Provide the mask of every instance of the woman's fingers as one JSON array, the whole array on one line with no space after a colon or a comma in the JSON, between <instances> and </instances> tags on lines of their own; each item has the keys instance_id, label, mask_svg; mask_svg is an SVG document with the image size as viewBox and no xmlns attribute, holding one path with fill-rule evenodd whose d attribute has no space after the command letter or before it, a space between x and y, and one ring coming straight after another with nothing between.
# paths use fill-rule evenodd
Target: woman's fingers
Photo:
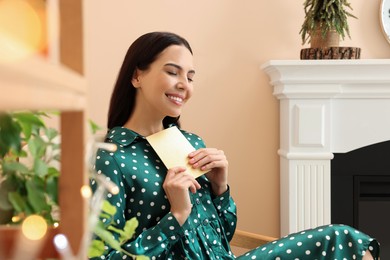
<instances>
[{"instance_id":1,"label":"woman's fingers","mask_svg":"<svg viewBox=\"0 0 390 260\"><path fill-rule=\"evenodd\" d=\"M218 150L214 148L202 148L193 152L188 155L189 161L193 168L199 168L204 171L207 171L206 175L210 182L212 187L213 193L218 196L227 190L228 162L226 156L222 150Z\"/></svg>"},{"instance_id":2,"label":"woman's fingers","mask_svg":"<svg viewBox=\"0 0 390 260\"><path fill-rule=\"evenodd\" d=\"M189 154L189 163L195 168L199 168L202 170L208 170L213 168L222 167L226 167L227 165L227 160L225 155L223 151L222 150L218 150L214 148L204 148L197 150Z\"/></svg>"},{"instance_id":3,"label":"woman's fingers","mask_svg":"<svg viewBox=\"0 0 390 260\"><path fill-rule=\"evenodd\" d=\"M190 189L191 192L195 193L197 189L200 189L201 187L200 185L192 175L188 174L185 172L186 168L182 167L175 167L170 169L169 168L166 178L163 185L164 189L179 189L186 190Z\"/></svg>"},{"instance_id":4,"label":"woman's fingers","mask_svg":"<svg viewBox=\"0 0 390 260\"><path fill-rule=\"evenodd\" d=\"M163 184L163 187L170 203L172 213L181 225L184 223L191 211L191 207L192 207L188 190L195 193L198 188L199 190L200 185L193 176L185 172L185 167L176 167L168 170L166 177Z\"/></svg>"}]
</instances>

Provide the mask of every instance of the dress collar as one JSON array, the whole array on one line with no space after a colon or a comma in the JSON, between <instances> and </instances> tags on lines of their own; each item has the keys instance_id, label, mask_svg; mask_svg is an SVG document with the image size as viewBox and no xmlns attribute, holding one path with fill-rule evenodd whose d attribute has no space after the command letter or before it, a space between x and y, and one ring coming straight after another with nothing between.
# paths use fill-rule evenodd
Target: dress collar
<instances>
[{"instance_id":1,"label":"dress collar","mask_svg":"<svg viewBox=\"0 0 390 260\"><path fill-rule=\"evenodd\" d=\"M145 139L145 137L141 135L134 131L122 126L116 126L118 127L113 127L107 134L107 139L112 141L112 142L116 143L121 146L127 146L135 142L140 139ZM171 124L167 128L171 127L176 125L175 124Z\"/></svg>"},{"instance_id":2,"label":"dress collar","mask_svg":"<svg viewBox=\"0 0 390 260\"><path fill-rule=\"evenodd\" d=\"M109 131L106 138L122 146L127 146L139 139L141 138L145 138L141 135L127 128L118 126L113 128Z\"/></svg>"}]
</instances>

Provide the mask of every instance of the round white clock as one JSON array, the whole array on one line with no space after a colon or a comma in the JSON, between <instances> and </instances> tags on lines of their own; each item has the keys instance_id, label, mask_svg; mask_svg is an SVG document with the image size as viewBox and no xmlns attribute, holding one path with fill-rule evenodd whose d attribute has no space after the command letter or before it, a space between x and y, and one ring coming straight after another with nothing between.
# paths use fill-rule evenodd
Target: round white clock
<instances>
[{"instance_id":1,"label":"round white clock","mask_svg":"<svg viewBox=\"0 0 390 260\"><path fill-rule=\"evenodd\" d=\"M390 0L382 0L380 11L380 19L382 28L385 36L388 42L390 43Z\"/></svg>"}]
</instances>

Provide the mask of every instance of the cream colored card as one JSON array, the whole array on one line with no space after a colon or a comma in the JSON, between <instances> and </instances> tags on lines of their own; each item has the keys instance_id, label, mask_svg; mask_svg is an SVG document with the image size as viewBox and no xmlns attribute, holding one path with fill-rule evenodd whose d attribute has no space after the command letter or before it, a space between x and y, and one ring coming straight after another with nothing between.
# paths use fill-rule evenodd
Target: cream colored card
<instances>
[{"instance_id":1,"label":"cream colored card","mask_svg":"<svg viewBox=\"0 0 390 260\"><path fill-rule=\"evenodd\" d=\"M196 178L202 175L207 172L199 169L194 169L188 162L188 154L195 150L195 149L176 126L174 126L154 134L146 137L147 140L156 152L163 162L165 166L169 169L173 167L182 166L187 167L187 172L191 174Z\"/></svg>"}]
</instances>

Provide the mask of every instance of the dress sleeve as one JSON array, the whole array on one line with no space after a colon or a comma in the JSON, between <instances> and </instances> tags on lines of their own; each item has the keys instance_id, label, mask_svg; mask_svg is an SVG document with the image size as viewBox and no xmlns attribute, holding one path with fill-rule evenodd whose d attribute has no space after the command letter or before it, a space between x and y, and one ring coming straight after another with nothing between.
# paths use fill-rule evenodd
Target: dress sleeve
<instances>
[{"instance_id":1,"label":"dress sleeve","mask_svg":"<svg viewBox=\"0 0 390 260\"><path fill-rule=\"evenodd\" d=\"M169 212L155 226L145 230L136 237L126 242L122 245L122 249L132 255L159 256L163 255L184 235L184 231L177 221L175 217ZM119 193L115 195L108 193L107 200L113 205L117 206L117 211L112 219L102 219L103 222L111 221L118 228L122 229L125 224L126 197L128 186L124 180L120 168L116 162L114 157L107 152L103 151L98 154L95 167L98 174L103 174L113 182L119 186ZM126 259L124 254L110 247L106 243L106 250L104 255L93 259ZM93 179L91 182L92 189L96 191L96 183ZM113 232L113 237L118 238L117 234Z\"/></svg>"},{"instance_id":2,"label":"dress sleeve","mask_svg":"<svg viewBox=\"0 0 390 260\"><path fill-rule=\"evenodd\" d=\"M230 195L230 189L228 186L228 190L222 194L218 196L214 196L213 203L217 210L220 220L225 231L226 236L229 241L231 240L234 234L236 228L237 222L236 205L234 201Z\"/></svg>"},{"instance_id":3,"label":"dress sleeve","mask_svg":"<svg viewBox=\"0 0 390 260\"><path fill-rule=\"evenodd\" d=\"M169 212L166 216L163 217L157 225L144 231L137 237L132 241L121 247L126 251L136 255L143 255L151 257L154 256L158 259L163 256L170 251L171 247L184 235L184 231L177 221L175 217Z\"/></svg>"}]
</instances>

